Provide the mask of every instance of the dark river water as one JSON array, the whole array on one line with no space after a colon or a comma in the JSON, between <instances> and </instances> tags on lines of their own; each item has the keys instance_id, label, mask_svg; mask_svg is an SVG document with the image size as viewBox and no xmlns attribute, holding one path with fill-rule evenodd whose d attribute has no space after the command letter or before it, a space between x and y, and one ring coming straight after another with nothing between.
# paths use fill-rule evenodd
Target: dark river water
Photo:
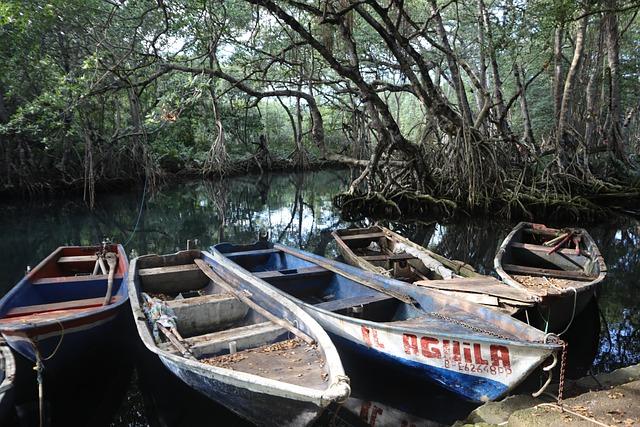
<instances>
[{"instance_id":1,"label":"dark river water","mask_svg":"<svg viewBox=\"0 0 640 427\"><path fill-rule=\"evenodd\" d=\"M127 252L165 254L185 248L187 240L198 239L198 246L205 249L221 241L252 242L261 230L267 230L273 240L330 257L338 256L330 232L354 224L341 220L330 199L349 184L349 171L324 171L305 174L285 174L243 177L214 182L169 183L148 195L140 216L141 188L118 194L99 194L95 211L89 211L81 200L68 197L40 198L30 202L1 202L0 237L0 294L4 294L21 278L27 265L34 266L58 246L95 244L105 237L126 244ZM81 425L145 426L245 425L229 412L189 389L140 349L130 325L123 325L122 346L89 363L96 365L91 375L67 379L45 389L48 417L55 426ZM592 346L597 352L591 370L597 373L640 362L640 221L626 217L613 217L601 223L575 224L587 228L598 244L610 270L601 291L599 307L573 327L571 333L583 340L585 350ZM335 413L330 413L321 421L323 425L395 425L399 426L452 424L456 419L463 419L474 406L459 400L438 388L388 370L384 366L363 365L344 353L345 369L351 378L354 397ZM484 217L438 222L425 218L422 223L390 224L396 231L443 255L468 262L480 272L490 274L496 247L515 223ZM9 425L36 425L37 396L34 377L19 377L17 414ZM547 218L538 220L552 226L564 226ZM23 371L30 371L29 366L19 360ZM355 225L369 225L366 220Z\"/></svg>"}]
</instances>

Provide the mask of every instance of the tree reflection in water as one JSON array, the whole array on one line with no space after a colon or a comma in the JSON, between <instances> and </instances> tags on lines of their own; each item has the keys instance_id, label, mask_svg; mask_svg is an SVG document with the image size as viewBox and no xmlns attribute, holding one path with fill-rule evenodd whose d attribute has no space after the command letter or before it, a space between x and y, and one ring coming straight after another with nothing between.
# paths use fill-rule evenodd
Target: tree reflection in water
<instances>
[{"instance_id":1,"label":"tree reflection in water","mask_svg":"<svg viewBox=\"0 0 640 427\"><path fill-rule=\"evenodd\" d=\"M170 253L184 248L187 240L199 239L200 247L205 249L221 241L244 243L254 241L261 229L268 231L272 240L331 257L338 256L329 232L340 227L371 225L372 221L365 220L354 224L342 221L332 206L332 197L349 184L349 171L323 171L304 174L253 175L214 182L169 183L148 197L136 231L126 249L135 249L139 253ZM81 200L64 198L41 198L28 202L4 203L0 230L0 268L0 293L4 293L18 281L27 265L33 266L61 244L95 244L107 236L116 241L126 241L132 233L138 214L140 191L135 191L100 196L95 210L90 212ZM609 274L602 287L600 309L605 320L593 371L607 371L640 361L640 221L619 216L604 223L583 225L588 229L598 244L609 268ZM486 218L460 218L446 222L438 222L425 217L421 223L384 223L403 235L448 257L465 261L482 273L493 274L493 259L497 246L515 223ZM566 226L572 224L559 224L547 219L549 226ZM583 330L575 333L589 335L594 331Z\"/></svg>"}]
</instances>

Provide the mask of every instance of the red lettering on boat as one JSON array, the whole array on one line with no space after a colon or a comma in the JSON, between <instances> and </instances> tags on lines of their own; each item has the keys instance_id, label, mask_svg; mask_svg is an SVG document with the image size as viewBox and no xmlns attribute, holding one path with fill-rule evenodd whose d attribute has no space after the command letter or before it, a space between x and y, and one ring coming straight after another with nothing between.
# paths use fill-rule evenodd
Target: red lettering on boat
<instances>
[{"instance_id":1,"label":"red lettering on boat","mask_svg":"<svg viewBox=\"0 0 640 427\"><path fill-rule=\"evenodd\" d=\"M473 363L473 361L471 355L471 347L470 343L467 343L463 342L462 345L463 345L463 349L464 361L467 363Z\"/></svg>"},{"instance_id":2,"label":"red lettering on boat","mask_svg":"<svg viewBox=\"0 0 640 427\"><path fill-rule=\"evenodd\" d=\"M487 360L482 358L481 347L481 345L476 343L477 344L473 344L474 351L475 363L479 365L488 365L488 361Z\"/></svg>"},{"instance_id":3,"label":"red lettering on boat","mask_svg":"<svg viewBox=\"0 0 640 427\"><path fill-rule=\"evenodd\" d=\"M490 345L490 350L491 366L500 366L500 364L506 368L510 368L510 361L509 350L506 346L498 345Z\"/></svg>"},{"instance_id":4,"label":"red lettering on boat","mask_svg":"<svg viewBox=\"0 0 640 427\"><path fill-rule=\"evenodd\" d=\"M366 345L370 347L372 346L372 344L370 336L370 331L367 327L363 326L361 326L361 329L362 337Z\"/></svg>"},{"instance_id":5,"label":"red lettering on boat","mask_svg":"<svg viewBox=\"0 0 640 427\"><path fill-rule=\"evenodd\" d=\"M439 339L423 336L420 341L421 343L422 356L429 358L441 358L442 356L440 350L436 345L439 344Z\"/></svg>"},{"instance_id":6,"label":"red lettering on boat","mask_svg":"<svg viewBox=\"0 0 640 427\"><path fill-rule=\"evenodd\" d=\"M378 347L383 349L384 348L384 344L379 341L378 337L377 330L373 329L375 330L372 330L373 334L374 342L376 345Z\"/></svg>"},{"instance_id":7,"label":"red lettering on boat","mask_svg":"<svg viewBox=\"0 0 640 427\"><path fill-rule=\"evenodd\" d=\"M404 350L406 354L418 354L417 339L416 335L410 334L403 334L403 342Z\"/></svg>"}]
</instances>

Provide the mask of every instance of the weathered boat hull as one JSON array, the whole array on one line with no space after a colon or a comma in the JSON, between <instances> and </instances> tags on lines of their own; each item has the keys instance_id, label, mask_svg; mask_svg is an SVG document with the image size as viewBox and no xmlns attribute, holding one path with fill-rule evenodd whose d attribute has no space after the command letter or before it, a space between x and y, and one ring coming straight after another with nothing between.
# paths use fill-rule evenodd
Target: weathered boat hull
<instances>
[{"instance_id":1,"label":"weathered boat hull","mask_svg":"<svg viewBox=\"0 0 640 427\"><path fill-rule=\"evenodd\" d=\"M337 313L320 307L331 303L310 304L274 286L284 297L292 299L313 317L335 338L338 345L347 345L363 355L405 367L465 398L475 401L485 401L499 398L522 381L541 363L560 349L558 344L546 344L542 332L499 312L465 301L459 301L440 293L406 286L406 284L308 253L276 244L271 249L274 253L268 254L264 244L241 246L222 244L215 246L214 259L221 264L220 274L224 277L228 269L242 268L226 257L225 252L235 259L245 253L260 253L260 260L253 263L245 259L244 265L250 266L256 274L278 280L288 280L300 270L311 271L307 264L315 264L336 275L327 278L334 294L339 292L344 280L360 283L369 288L373 286L383 295L412 301L395 313L418 311L420 316L404 321L372 321ZM301 295L305 286L318 288L318 279L313 283L310 278L308 282L287 282L286 289ZM507 337L500 335L502 330L508 330L523 337L521 341L513 335ZM282 268L280 276L269 274L275 268ZM453 312L454 318L446 318ZM355 298L363 296L361 291ZM500 328L491 327L500 324Z\"/></svg>"},{"instance_id":2,"label":"weathered boat hull","mask_svg":"<svg viewBox=\"0 0 640 427\"><path fill-rule=\"evenodd\" d=\"M273 426L289 425L294 426L309 425L322 414L329 404L346 400L350 391L339 357L329 338L317 323L302 310L287 300L279 301L276 294L267 289L252 286L250 294L252 301L260 302L264 308L297 325L313 337L324 355L328 372L326 389L313 389L231 369L206 364L160 348L153 339L140 303L140 294L142 286L138 276L139 268L137 264L140 259L155 257L148 256L135 259L131 262L130 293L133 314L140 338L147 350L156 355L167 369L191 388L214 401L221 404L241 417L258 425ZM188 255L200 259L209 264L215 264L206 252L185 251L174 255L166 256L166 259L184 257ZM171 265L171 261L167 262L161 261L161 265Z\"/></svg>"},{"instance_id":3,"label":"weathered boat hull","mask_svg":"<svg viewBox=\"0 0 640 427\"><path fill-rule=\"evenodd\" d=\"M545 240L562 235L563 230L553 229L541 224L521 222L507 235L498 249L494 261L494 268L503 281L514 288L536 293L541 301L536 312L532 313L531 319L534 326L546 331L557 333L564 331L570 326L574 318L582 312L592 299L597 298L602 282L606 276L606 265L595 242L586 230L578 228L570 229L579 233L580 239L576 254L575 241L572 248L555 248L528 241L532 239ZM540 278L547 281L557 279L562 281L562 286L550 286L546 288L528 288L516 278L521 276Z\"/></svg>"},{"instance_id":4,"label":"weathered boat hull","mask_svg":"<svg viewBox=\"0 0 640 427\"><path fill-rule=\"evenodd\" d=\"M197 371L169 358L160 355L160 359L170 372L194 389L231 410L241 417L257 425L264 426L300 426L311 425L323 413L325 409L311 402L293 399L285 397L275 396L265 391L251 390L245 383L237 386L225 381L220 381L205 371Z\"/></svg>"},{"instance_id":5,"label":"weathered boat hull","mask_svg":"<svg viewBox=\"0 0 640 427\"><path fill-rule=\"evenodd\" d=\"M340 253L348 264L378 274L444 292L452 296L498 309L507 314L514 315L529 307L533 307L539 300L535 295L511 287L490 276L479 274L469 265L461 261L449 259L437 253L431 251L384 227L376 225L366 228L342 229L331 232Z\"/></svg>"},{"instance_id":6,"label":"weathered boat hull","mask_svg":"<svg viewBox=\"0 0 640 427\"><path fill-rule=\"evenodd\" d=\"M128 296L126 285L127 281L128 261L123 247L115 244L112 249L117 252L119 261L117 276L114 280L112 299L112 303L105 306L95 300L102 300L107 284L106 275L93 278L86 276L55 277L50 275L43 279L37 279L40 270L49 269L54 255L58 256L65 251L95 252L100 247L65 247L59 248L35 268L0 300L0 312L4 316L14 308L31 307L43 307L48 304L38 305L44 302L54 304L92 299L92 305L79 309L45 311L24 317L8 317L0 319L0 330L9 345L22 356L35 363L39 354L49 374L55 374L59 369L73 368L74 363L81 360L98 346L107 345L117 338L117 321L127 306Z\"/></svg>"}]
</instances>

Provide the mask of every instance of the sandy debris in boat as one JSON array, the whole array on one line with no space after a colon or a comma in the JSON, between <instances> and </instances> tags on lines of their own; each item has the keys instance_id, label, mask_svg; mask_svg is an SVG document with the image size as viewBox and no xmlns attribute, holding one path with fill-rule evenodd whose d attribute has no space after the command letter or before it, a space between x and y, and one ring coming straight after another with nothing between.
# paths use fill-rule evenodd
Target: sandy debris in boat
<instances>
[{"instance_id":1,"label":"sandy debris in boat","mask_svg":"<svg viewBox=\"0 0 640 427\"><path fill-rule=\"evenodd\" d=\"M514 279L521 284L529 288L545 290L551 288L558 288L563 289L573 285L573 281L564 279L541 277L530 276L524 275L513 275Z\"/></svg>"},{"instance_id":2,"label":"sandy debris in boat","mask_svg":"<svg viewBox=\"0 0 640 427\"><path fill-rule=\"evenodd\" d=\"M231 368L233 364L241 361L247 358L247 356L241 353L236 353L234 354L230 354L219 356L214 358L206 359L201 360L201 362L215 366L225 368Z\"/></svg>"},{"instance_id":3,"label":"sandy debris in boat","mask_svg":"<svg viewBox=\"0 0 640 427\"><path fill-rule=\"evenodd\" d=\"M271 377L268 372L287 371L297 378L307 377L313 372L317 372L317 367L320 367L320 381L325 383L328 379L328 373L324 370L325 360L315 346L307 344L300 339L295 338L251 349L243 350L237 353L218 356L199 360L204 363L213 366L255 373ZM263 365L264 357L268 357L271 362L267 365ZM273 363L274 359L278 362Z\"/></svg>"}]
</instances>

